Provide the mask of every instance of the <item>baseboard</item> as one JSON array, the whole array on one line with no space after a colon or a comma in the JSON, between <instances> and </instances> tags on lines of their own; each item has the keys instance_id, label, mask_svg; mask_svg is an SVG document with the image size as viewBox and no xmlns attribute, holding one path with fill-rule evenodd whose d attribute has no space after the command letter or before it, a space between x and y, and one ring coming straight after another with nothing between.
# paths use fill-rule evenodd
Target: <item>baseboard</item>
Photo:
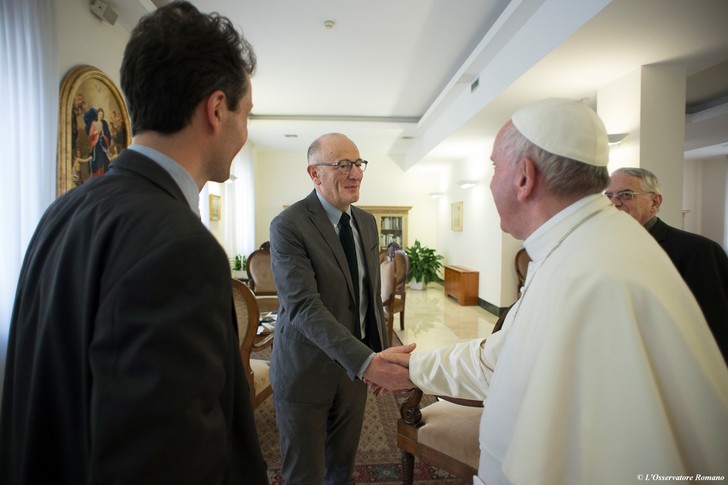
<instances>
[{"instance_id":1,"label":"baseboard","mask_svg":"<svg viewBox=\"0 0 728 485\"><path fill-rule=\"evenodd\" d=\"M499 307L485 300L478 298L478 306L493 314L494 315L499 316L509 307Z\"/></svg>"}]
</instances>

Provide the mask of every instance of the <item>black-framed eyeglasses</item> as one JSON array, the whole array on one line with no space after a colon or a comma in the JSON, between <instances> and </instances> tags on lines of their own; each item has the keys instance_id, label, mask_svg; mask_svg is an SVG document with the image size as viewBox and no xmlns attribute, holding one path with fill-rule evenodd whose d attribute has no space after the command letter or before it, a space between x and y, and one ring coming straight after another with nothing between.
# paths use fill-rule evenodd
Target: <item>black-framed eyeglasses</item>
<instances>
[{"instance_id":1,"label":"black-framed eyeglasses","mask_svg":"<svg viewBox=\"0 0 728 485\"><path fill-rule=\"evenodd\" d=\"M640 192L636 192L629 190L623 190L618 192L605 192L604 195L610 200L617 198L622 201L627 200L632 200L639 195L648 194L655 194L651 191Z\"/></svg>"},{"instance_id":2,"label":"black-framed eyeglasses","mask_svg":"<svg viewBox=\"0 0 728 485\"><path fill-rule=\"evenodd\" d=\"M351 172L352 166L356 166L360 170L363 172L367 169L368 161L360 159L352 161L345 159L337 162L329 163L318 163L314 166L329 166L336 167L343 173L347 174Z\"/></svg>"}]
</instances>

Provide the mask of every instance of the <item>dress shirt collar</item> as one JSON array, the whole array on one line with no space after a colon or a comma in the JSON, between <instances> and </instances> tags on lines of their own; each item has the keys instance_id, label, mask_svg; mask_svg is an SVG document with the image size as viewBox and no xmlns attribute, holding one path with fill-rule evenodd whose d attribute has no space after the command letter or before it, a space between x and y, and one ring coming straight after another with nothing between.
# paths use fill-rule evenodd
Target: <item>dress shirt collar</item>
<instances>
[{"instance_id":1,"label":"dress shirt collar","mask_svg":"<svg viewBox=\"0 0 728 485\"><path fill-rule=\"evenodd\" d=\"M338 228L338 226L342 213L339 209L334 206L329 202L316 190L316 194L332 224ZM350 205L346 212L351 218L351 207ZM353 219L351 223L353 227Z\"/></svg>"},{"instance_id":2,"label":"dress shirt collar","mask_svg":"<svg viewBox=\"0 0 728 485\"><path fill-rule=\"evenodd\" d=\"M133 144L126 148L136 151L149 158L162 167L173 179L179 187L193 212L199 216L199 191L192 177L184 168L171 158L160 152L152 148L143 145Z\"/></svg>"},{"instance_id":3,"label":"dress shirt collar","mask_svg":"<svg viewBox=\"0 0 728 485\"><path fill-rule=\"evenodd\" d=\"M524 241L524 246L527 252L535 263L546 257L549 252L560 238L584 217L590 214L607 208L611 203L608 199L601 194L592 194L577 201L564 209L555 215L543 224Z\"/></svg>"},{"instance_id":4,"label":"dress shirt collar","mask_svg":"<svg viewBox=\"0 0 728 485\"><path fill-rule=\"evenodd\" d=\"M652 218L645 223L643 227L649 232L649 230L650 232L657 222L657 216L653 216Z\"/></svg>"}]
</instances>

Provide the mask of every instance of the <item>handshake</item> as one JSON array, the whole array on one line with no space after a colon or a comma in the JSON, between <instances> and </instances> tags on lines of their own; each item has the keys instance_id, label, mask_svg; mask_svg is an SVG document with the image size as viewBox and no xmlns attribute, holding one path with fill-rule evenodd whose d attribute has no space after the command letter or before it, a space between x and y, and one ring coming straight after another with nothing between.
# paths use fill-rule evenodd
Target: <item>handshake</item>
<instances>
[{"instance_id":1,"label":"handshake","mask_svg":"<svg viewBox=\"0 0 728 485\"><path fill-rule=\"evenodd\" d=\"M417 345L413 343L411 344L395 347L390 347L376 354L365 371L363 377L364 382L368 385L368 390L378 396L383 395L391 391L411 389L417 386L410 380L409 373L409 365L410 355Z\"/></svg>"}]
</instances>

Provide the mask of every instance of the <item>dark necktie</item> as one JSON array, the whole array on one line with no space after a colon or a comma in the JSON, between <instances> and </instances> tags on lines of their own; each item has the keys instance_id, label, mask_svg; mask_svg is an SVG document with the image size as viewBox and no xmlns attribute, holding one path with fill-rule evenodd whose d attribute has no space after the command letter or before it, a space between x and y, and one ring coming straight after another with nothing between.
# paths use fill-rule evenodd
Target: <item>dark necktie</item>
<instances>
[{"instance_id":1,"label":"dark necktie","mask_svg":"<svg viewBox=\"0 0 728 485\"><path fill-rule=\"evenodd\" d=\"M352 279L355 297L355 310L354 314L355 318L354 335L361 340L361 333L359 311L359 284L358 265L355 245L352 230L350 224L350 217L346 212L342 213L338 226L339 228L339 237L346 256Z\"/></svg>"}]
</instances>

